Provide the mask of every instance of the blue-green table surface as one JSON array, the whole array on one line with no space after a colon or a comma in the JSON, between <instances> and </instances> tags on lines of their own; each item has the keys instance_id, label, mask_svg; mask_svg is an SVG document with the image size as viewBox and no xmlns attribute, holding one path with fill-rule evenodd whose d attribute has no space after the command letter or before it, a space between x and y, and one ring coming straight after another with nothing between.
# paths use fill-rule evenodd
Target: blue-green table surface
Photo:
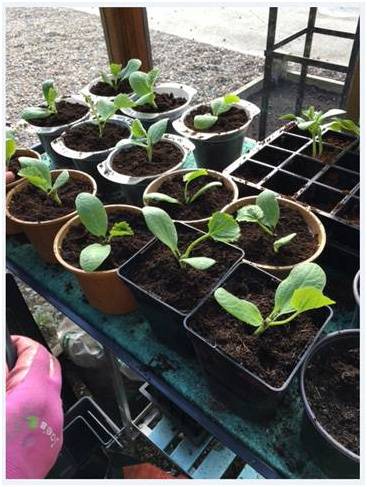
<instances>
[{"instance_id":1,"label":"blue-green table surface","mask_svg":"<svg viewBox=\"0 0 367 487\"><path fill-rule=\"evenodd\" d=\"M235 452L241 456L263 475L297 479L318 478L325 477L305 451L300 440L300 430L302 407L298 389L298 379L294 380L283 402L279 407L274 418L266 422L259 423L241 418L227 409L213 397L198 364L194 358L184 358L160 343L152 332L149 325L139 312L123 316L110 316L104 315L88 305L75 278L58 265L47 265L42 262L30 244L24 238L12 237L7 239L6 254L9 269L17 275L88 332L104 344L168 396ZM337 312L328 326L328 331L345 328L352 320L352 312Z\"/></svg>"}]
</instances>

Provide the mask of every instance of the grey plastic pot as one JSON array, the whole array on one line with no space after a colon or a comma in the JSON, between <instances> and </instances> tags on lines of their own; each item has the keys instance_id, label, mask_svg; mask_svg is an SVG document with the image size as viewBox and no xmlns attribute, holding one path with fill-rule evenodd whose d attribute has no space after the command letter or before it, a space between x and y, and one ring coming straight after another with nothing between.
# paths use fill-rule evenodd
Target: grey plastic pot
<instances>
[{"instance_id":1,"label":"grey plastic pot","mask_svg":"<svg viewBox=\"0 0 367 487\"><path fill-rule=\"evenodd\" d=\"M192 141L195 145L194 156L198 167L203 167L221 171L232 162L241 156L245 135L253 120L260 112L260 109L252 103L245 100L241 100L235 106L245 111L248 118L247 122L237 129L226 132L200 132L192 130L185 124L185 120L188 114L203 104L201 103L191 107L182 114L181 117L173 122L173 127L176 132Z\"/></svg>"},{"instance_id":2,"label":"grey plastic pot","mask_svg":"<svg viewBox=\"0 0 367 487\"><path fill-rule=\"evenodd\" d=\"M172 122L180 117L190 104L192 99L197 92L197 90L189 86L183 84L172 82L158 84L155 89L155 93L171 93L176 97L182 97L186 99L186 102L181 106L169 111L152 113L142 112L132 109L122 109L121 111L126 115L135 119L139 119L146 129L155 122L164 118L168 118L170 122L167 128L167 132L172 132ZM133 99L137 99L137 95L134 95Z\"/></svg>"},{"instance_id":3,"label":"grey plastic pot","mask_svg":"<svg viewBox=\"0 0 367 487\"><path fill-rule=\"evenodd\" d=\"M115 146L105 150L90 152L82 152L71 149L66 146L64 142L63 135L54 140L51 145L54 151L58 154L68 159L76 168L89 174L94 178L97 183L99 191L111 193L118 191L118 186L114 183L101 176L97 168L98 163L105 160L108 156L115 148ZM131 123L131 118L114 116L109 119L108 123L114 123L129 128ZM79 126L88 123L94 123L92 118L74 125Z\"/></svg>"},{"instance_id":4,"label":"grey plastic pot","mask_svg":"<svg viewBox=\"0 0 367 487\"><path fill-rule=\"evenodd\" d=\"M144 191L149 184L158 177L165 174L169 174L176 170L181 168L187 157L194 150L194 145L188 140L176 135L170 134L166 134L162 137L162 141L168 141L175 145L182 153L182 157L179 163L164 173L140 177L128 176L115 171L113 167L113 161L115 157L126 149L132 146L130 139L123 140L118 145L109 155L107 159L96 166L101 176L107 180L119 186L121 195L128 203L142 207L143 199L142 199Z\"/></svg>"},{"instance_id":5,"label":"grey plastic pot","mask_svg":"<svg viewBox=\"0 0 367 487\"><path fill-rule=\"evenodd\" d=\"M35 131L43 147L52 160L56 168L74 168L72 161L68 158L57 152L53 149L52 142L64 132L68 128L87 119L89 116L89 110L83 117L71 123L53 127L42 127L34 125L30 122L27 122ZM64 100L70 102L74 102L81 105L87 106L83 99L77 96L72 96L68 97L62 97L57 101Z\"/></svg>"}]
</instances>

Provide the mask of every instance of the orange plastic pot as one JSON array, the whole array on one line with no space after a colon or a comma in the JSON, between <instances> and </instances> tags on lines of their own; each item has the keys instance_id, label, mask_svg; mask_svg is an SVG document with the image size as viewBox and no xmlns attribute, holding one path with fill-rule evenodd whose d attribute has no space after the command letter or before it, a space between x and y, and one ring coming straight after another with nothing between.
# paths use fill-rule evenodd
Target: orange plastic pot
<instances>
[{"instance_id":1,"label":"orange plastic pot","mask_svg":"<svg viewBox=\"0 0 367 487\"><path fill-rule=\"evenodd\" d=\"M59 263L76 277L88 301L91 306L106 314L126 314L136 310L136 303L134 297L130 291L117 275L117 268L109 270L101 271L87 272L70 264L63 259L61 251L63 242L72 226L81 223L78 215L66 222L58 232L54 241L54 253ZM141 209L137 207L126 205L107 205L105 207L108 214L117 210L132 213L140 213Z\"/></svg>"},{"instance_id":2,"label":"orange plastic pot","mask_svg":"<svg viewBox=\"0 0 367 487\"><path fill-rule=\"evenodd\" d=\"M56 219L41 221L28 221L19 219L11 214L11 203L15 195L23 190L30 183L23 181L12 189L7 195L6 208L6 214L11 222L17 224L26 235L43 260L47 263L56 263L57 261L53 251L53 241L59 229L71 218L76 214L76 210ZM95 195L97 191L97 185L93 178L84 172L69 169L68 171L71 178L75 180L85 180L90 182L93 188L92 193ZM63 170L55 170L50 173L57 175Z\"/></svg>"}]
</instances>

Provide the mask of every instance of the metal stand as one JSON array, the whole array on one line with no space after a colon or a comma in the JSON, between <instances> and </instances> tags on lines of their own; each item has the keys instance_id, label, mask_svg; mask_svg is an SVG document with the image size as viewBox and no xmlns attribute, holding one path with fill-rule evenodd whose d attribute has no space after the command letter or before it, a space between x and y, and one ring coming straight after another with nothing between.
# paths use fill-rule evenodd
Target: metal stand
<instances>
[{"instance_id":1,"label":"metal stand","mask_svg":"<svg viewBox=\"0 0 367 487\"><path fill-rule=\"evenodd\" d=\"M347 32L324 28L316 27L317 7L310 7L307 27L275 43L278 7L271 7L269 10L267 42L265 53L264 77L262 103L261 109L259 129L259 138L263 139L266 133L267 115L272 84L272 73L274 60L278 60L282 62L290 61L296 63L301 64L301 71L300 80L295 107L295 113L299 114L303 105L305 82L309 66L313 66L328 70L346 73L344 85L339 104L340 108L346 108L347 98L352 80L354 68L359 58L359 19L355 34ZM314 33L353 40L353 45L348 66L328 62L317 59L310 58ZM287 53L278 52L278 49L288 44L299 37L305 35L305 40L303 56L292 55Z\"/></svg>"}]
</instances>

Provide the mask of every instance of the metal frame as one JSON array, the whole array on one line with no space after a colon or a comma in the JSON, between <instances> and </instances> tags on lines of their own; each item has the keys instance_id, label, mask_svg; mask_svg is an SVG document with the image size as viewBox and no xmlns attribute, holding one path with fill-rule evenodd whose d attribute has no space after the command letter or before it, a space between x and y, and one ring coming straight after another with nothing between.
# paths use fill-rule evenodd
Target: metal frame
<instances>
[{"instance_id":1,"label":"metal frame","mask_svg":"<svg viewBox=\"0 0 367 487\"><path fill-rule=\"evenodd\" d=\"M265 53L264 77L262 101L259 128L259 138L263 139L266 133L267 115L272 84L272 80L273 60L277 59L284 62L289 61L301 64L301 72L300 79L295 107L295 113L299 114L302 108L304 96L305 82L309 66L317 67L334 71L346 73L346 76L339 104L341 108L345 108L353 76L354 69L359 57L359 37L360 21L358 21L356 32L352 33L330 29L316 27L317 7L310 7L307 27L275 43L277 21L278 7L270 7L269 9L267 41ZM312 47L313 34L319 34L353 40L353 44L348 66L338 64L311 58L310 56ZM305 40L303 56L294 55L287 53L278 52L278 49L288 44L305 34Z\"/></svg>"}]
</instances>

